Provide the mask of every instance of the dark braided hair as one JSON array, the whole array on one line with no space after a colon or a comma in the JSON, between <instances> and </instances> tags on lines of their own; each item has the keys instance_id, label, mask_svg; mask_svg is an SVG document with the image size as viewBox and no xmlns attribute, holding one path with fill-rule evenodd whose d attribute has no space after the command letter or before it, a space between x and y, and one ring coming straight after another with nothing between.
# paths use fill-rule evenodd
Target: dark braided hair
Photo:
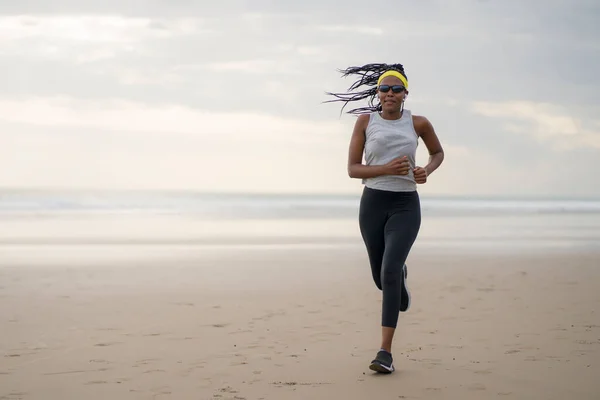
<instances>
[{"instance_id":1,"label":"dark braided hair","mask_svg":"<svg viewBox=\"0 0 600 400\"><path fill-rule=\"evenodd\" d=\"M340 101L345 103L341 110L341 113L350 101L358 101L369 97L368 106L364 107L355 108L346 112L349 114L362 114L377 111L381 111L382 107L381 104L374 105L374 101L377 96L377 83L380 76L385 72L389 70L394 70L400 73L408 80L402 64L373 63L357 67L350 67L344 70L338 70L342 75L342 77L347 77L351 75L358 75L361 77L348 88L349 93L336 93L326 92L327 95L335 96L335 99L326 101L324 103L336 102ZM366 86L370 88L354 93L350 92L357 89L362 86Z\"/></svg>"}]
</instances>

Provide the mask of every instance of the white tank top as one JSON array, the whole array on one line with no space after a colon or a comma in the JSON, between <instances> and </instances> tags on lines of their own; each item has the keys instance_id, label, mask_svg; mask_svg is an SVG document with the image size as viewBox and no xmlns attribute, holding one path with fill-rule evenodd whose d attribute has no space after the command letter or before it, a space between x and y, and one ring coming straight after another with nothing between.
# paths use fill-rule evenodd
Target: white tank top
<instances>
[{"instance_id":1,"label":"white tank top","mask_svg":"<svg viewBox=\"0 0 600 400\"><path fill-rule=\"evenodd\" d=\"M412 170L415 166L416 151L418 144L418 136L414 127L411 111L404 109L401 118L396 120L384 120L378 112L371 113L368 125L366 129L366 136L364 153L366 165L383 165L399 157L407 156L410 166L409 175L386 175L361 180L368 188L391 191L413 191L417 189Z\"/></svg>"}]
</instances>

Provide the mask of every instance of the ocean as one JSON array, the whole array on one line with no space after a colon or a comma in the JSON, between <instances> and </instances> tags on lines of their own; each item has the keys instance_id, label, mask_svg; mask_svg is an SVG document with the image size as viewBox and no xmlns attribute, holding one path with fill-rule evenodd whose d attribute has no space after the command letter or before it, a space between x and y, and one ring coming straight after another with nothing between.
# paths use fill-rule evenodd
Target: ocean
<instances>
[{"instance_id":1,"label":"ocean","mask_svg":"<svg viewBox=\"0 0 600 400\"><path fill-rule=\"evenodd\" d=\"M361 246L361 241L357 219L360 194L350 195L233 194L215 193L145 191L62 191L40 190L2 190L0 194L0 261L9 249L12 253L42 246L185 246L195 248L222 246ZM420 233L414 248L424 251L445 250L495 250L504 252L527 251L553 251L563 249L586 251L600 249L600 199L445 197L421 194L422 222Z\"/></svg>"}]
</instances>

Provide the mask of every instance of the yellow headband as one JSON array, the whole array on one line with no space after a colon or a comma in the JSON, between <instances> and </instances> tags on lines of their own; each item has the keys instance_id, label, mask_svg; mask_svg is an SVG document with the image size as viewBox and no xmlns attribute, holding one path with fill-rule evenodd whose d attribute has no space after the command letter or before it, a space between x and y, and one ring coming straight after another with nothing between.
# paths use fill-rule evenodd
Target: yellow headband
<instances>
[{"instance_id":1,"label":"yellow headband","mask_svg":"<svg viewBox=\"0 0 600 400\"><path fill-rule=\"evenodd\" d=\"M392 76L396 77L400 79L404 85L407 90L408 88L408 83L405 77L400 73L394 70L388 70L379 77L377 85L379 86L382 80L387 76Z\"/></svg>"}]
</instances>

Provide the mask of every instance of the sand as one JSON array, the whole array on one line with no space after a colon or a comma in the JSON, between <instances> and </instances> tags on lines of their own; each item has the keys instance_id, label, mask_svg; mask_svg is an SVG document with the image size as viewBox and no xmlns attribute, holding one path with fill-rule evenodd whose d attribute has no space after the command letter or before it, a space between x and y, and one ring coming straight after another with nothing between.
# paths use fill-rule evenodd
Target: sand
<instances>
[{"instance_id":1,"label":"sand","mask_svg":"<svg viewBox=\"0 0 600 400\"><path fill-rule=\"evenodd\" d=\"M112 399L464 399L600 399L600 273L598 254L468 254L415 251L409 261L409 279L413 300L412 309L401 315L393 351L397 370L393 375L377 375L367 368L380 343L380 295L372 282L361 246L279 248L259 247L245 249L192 247L164 249L154 254L125 246L112 252L98 247L17 252L23 257L0 257L0 399Z\"/></svg>"}]
</instances>

